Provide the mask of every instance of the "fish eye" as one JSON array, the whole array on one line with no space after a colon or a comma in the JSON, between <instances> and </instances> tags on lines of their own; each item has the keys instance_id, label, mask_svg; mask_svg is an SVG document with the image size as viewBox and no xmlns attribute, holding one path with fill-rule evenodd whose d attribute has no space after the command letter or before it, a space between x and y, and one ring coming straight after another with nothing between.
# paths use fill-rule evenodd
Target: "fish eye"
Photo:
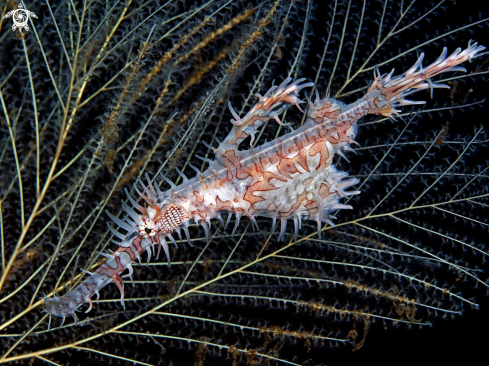
<instances>
[{"instance_id":1,"label":"fish eye","mask_svg":"<svg viewBox=\"0 0 489 366\"><path fill-rule=\"evenodd\" d=\"M151 233L151 229L150 228L146 228L144 229L147 234L149 235Z\"/></svg>"}]
</instances>

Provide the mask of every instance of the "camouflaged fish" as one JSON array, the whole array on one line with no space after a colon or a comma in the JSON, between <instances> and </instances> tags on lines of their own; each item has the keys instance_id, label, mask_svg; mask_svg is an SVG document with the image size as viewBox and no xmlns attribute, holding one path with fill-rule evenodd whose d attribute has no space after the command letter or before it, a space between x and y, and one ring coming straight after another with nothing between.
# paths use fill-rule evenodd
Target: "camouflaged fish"
<instances>
[{"instance_id":1,"label":"camouflaged fish","mask_svg":"<svg viewBox=\"0 0 489 366\"><path fill-rule=\"evenodd\" d=\"M422 67L423 53L411 68L401 75L393 76L394 70L382 76L376 68L375 79L364 96L352 104L347 104L330 97L308 101L307 118L301 127L277 139L246 151L238 151L238 145L250 135L252 140L260 127L272 119L281 124L280 116L287 108L305 103L298 97L304 88L314 87L314 83L287 78L280 85L271 87L263 96L258 94L259 101L244 117L240 117L229 104L233 116L231 133L214 149L215 160L206 159L210 167L196 175L190 180L177 169L183 180L178 187L165 178L172 188L163 192L146 174L147 184L139 180L142 191L136 188L136 192L147 203L144 207L128 194L131 207L123 202L122 209L128 214L122 219L108 215L123 232L108 226L119 241L113 241L120 247L110 254L99 253L107 258L106 262L69 293L60 297L44 298L44 310L51 315L65 318L70 315L76 320L75 310L85 303L89 304L88 312L92 307L91 297L112 281L120 289L122 306L124 297L123 278L132 278L132 263L147 251L149 261L153 246L158 245L158 255L162 247L170 262L168 240L176 244L173 234L181 236L182 229L190 243L188 227L192 221L202 226L209 240L211 220L223 221L221 215L228 214L226 224L235 215L234 234L242 216L246 216L257 226L256 217L267 217L281 224L278 241L284 238L288 220L293 221L296 236L303 220L317 221L319 237L323 223L333 225L331 214L336 211L353 207L339 202L342 198L361 193L350 189L360 181L355 178L348 178L348 174L339 170L332 164L334 156L350 150L357 133L357 122L368 113L393 118L399 111L396 107L426 103L419 101L406 100L406 96L423 89L450 88L446 85L433 83L429 78L447 71L466 71L457 65L473 58L485 48L474 43L464 50L458 49L448 57L446 47L435 62L426 67Z\"/></svg>"}]
</instances>

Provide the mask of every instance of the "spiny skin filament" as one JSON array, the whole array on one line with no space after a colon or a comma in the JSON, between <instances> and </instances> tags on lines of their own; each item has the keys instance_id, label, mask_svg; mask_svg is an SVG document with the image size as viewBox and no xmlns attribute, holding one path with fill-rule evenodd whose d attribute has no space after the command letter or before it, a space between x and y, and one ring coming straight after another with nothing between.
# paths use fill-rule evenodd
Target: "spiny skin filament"
<instances>
[{"instance_id":1,"label":"spiny skin filament","mask_svg":"<svg viewBox=\"0 0 489 366\"><path fill-rule=\"evenodd\" d=\"M240 151L236 148L248 135L253 140L258 128L272 118L282 125L279 116L285 109L305 103L297 97L303 88L314 86L312 82L302 83L304 79L293 80L288 78L278 86L273 86L263 96L259 95L259 102L242 118L230 107L233 116L231 132L215 150L215 160L208 160L210 166L190 180L177 169L184 181L178 187L163 177L172 187L163 193L146 174L147 186L138 180L144 192L136 191L147 203L146 209L126 192L133 208L122 202L122 208L128 214L122 220L108 213L109 217L127 234L123 234L109 226L109 230L122 241L114 241L119 247L115 253L103 254L108 260L77 287L64 296L44 299L44 310L51 315L65 318L70 315L76 320L75 310L84 303L90 304L87 312L92 309L91 297L112 281L120 290L121 302L124 307L123 277L132 279L132 262L140 259L143 252L147 252L149 262L154 244L158 246L158 257L162 246L170 263L168 240L176 244L172 234L176 232L180 238L182 228L190 245L189 225L191 220L204 228L207 240L209 240L211 219L216 218L222 222L221 214L236 215L234 234L242 216L246 216L256 224L256 217L272 217L274 227L278 219L281 224L278 240L283 240L289 218L293 220L296 236L303 219L317 221L319 237L323 222L334 226L331 214L335 211L354 207L340 203L341 198L358 194L361 192L346 190L360 182L355 178L348 178L348 173L340 171L332 164L335 153L344 157L343 151L350 151L357 133L357 121L367 114L375 114L392 118L399 113L398 106L422 104L426 102L406 100L406 96L423 89L444 88L449 86L430 82L431 77L447 71L464 71L457 65L473 58L485 48L474 43L463 51L459 48L447 58L446 47L439 58L424 69L422 65L423 53L413 66L403 74L393 77L393 71L382 76L376 69L374 81L364 96L350 105L329 97L308 102L307 120L302 127L282 137L249 150ZM120 276L127 269L129 273Z\"/></svg>"}]
</instances>

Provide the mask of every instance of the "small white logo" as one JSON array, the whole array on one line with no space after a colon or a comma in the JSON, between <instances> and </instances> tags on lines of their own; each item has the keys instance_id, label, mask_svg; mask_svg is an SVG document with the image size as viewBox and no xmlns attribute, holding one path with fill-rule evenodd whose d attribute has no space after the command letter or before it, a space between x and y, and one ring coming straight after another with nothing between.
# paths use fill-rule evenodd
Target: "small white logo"
<instances>
[{"instance_id":1,"label":"small white logo","mask_svg":"<svg viewBox=\"0 0 489 366\"><path fill-rule=\"evenodd\" d=\"M18 9L10 11L3 17L4 19L9 18L13 16L13 22L12 29L14 32L17 28L26 30L27 32L29 29L28 23L29 17L29 16L33 17L37 19L38 18L34 13L23 8L23 5L19 2Z\"/></svg>"}]
</instances>

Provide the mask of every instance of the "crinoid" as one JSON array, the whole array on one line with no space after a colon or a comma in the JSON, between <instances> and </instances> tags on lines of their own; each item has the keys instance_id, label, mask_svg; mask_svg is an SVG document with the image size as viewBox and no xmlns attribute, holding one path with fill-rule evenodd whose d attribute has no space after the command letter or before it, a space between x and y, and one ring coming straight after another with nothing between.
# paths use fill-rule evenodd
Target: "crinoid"
<instances>
[{"instance_id":1,"label":"crinoid","mask_svg":"<svg viewBox=\"0 0 489 366\"><path fill-rule=\"evenodd\" d=\"M167 230L186 221L187 213L175 205L163 212L149 211L159 188L163 191L204 169L217 141L222 141L238 122L276 80L306 78L317 85L318 94L350 103L363 96L374 78L396 69L396 75L412 66L423 52L428 65L444 49L466 48L475 41L487 45L488 17L469 2L315 1L216 1L38 2L23 5L38 16L25 30L13 31L2 15L18 6L15 2L0 6L0 237L2 272L0 280L0 362L43 364L124 364L207 365L268 364L311 365L323 363L351 364L358 357L393 363L382 332L398 342L396 363L412 362L417 356L409 346L430 334L453 344L475 340L456 333L463 310L482 324L485 312L474 312L487 290L488 189L487 134L481 123L486 112L488 54L463 65L468 71L437 76L433 82L449 84L450 89L421 91L410 99L428 101L425 106L404 106L395 120L371 115L360 122L354 154L334 158L334 164L354 179L361 194L343 198L341 203L355 208L336 213L335 227L323 223L319 237L316 222L304 221L299 232L291 224L281 234L271 231L269 218L230 220L235 234L219 225L187 227L191 244L175 236L162 259L133 264L132 282L125 282L123 309L114 285L108 285L93 302L94 311L78 313L78 323L49 318L41 309L52 299L67 294L106 261L96 253L115 250L111 240L122 242L106 224L115 221L121 227L140 217L127 204L151 216L164 215ZM244 140L241 149L256 148L285 134L289 129L272 121ZM292 107L277 118L297 129L306 122L306 112ZM314 98L314 90L304 88L300 97ZM438 352L431 362L443 362L444 355ZM139 234L151 237L151 224ZM237 110L228 110L229 101ZM445 324L454 324L446 333Z\"/></svg>"}]
</instances>

